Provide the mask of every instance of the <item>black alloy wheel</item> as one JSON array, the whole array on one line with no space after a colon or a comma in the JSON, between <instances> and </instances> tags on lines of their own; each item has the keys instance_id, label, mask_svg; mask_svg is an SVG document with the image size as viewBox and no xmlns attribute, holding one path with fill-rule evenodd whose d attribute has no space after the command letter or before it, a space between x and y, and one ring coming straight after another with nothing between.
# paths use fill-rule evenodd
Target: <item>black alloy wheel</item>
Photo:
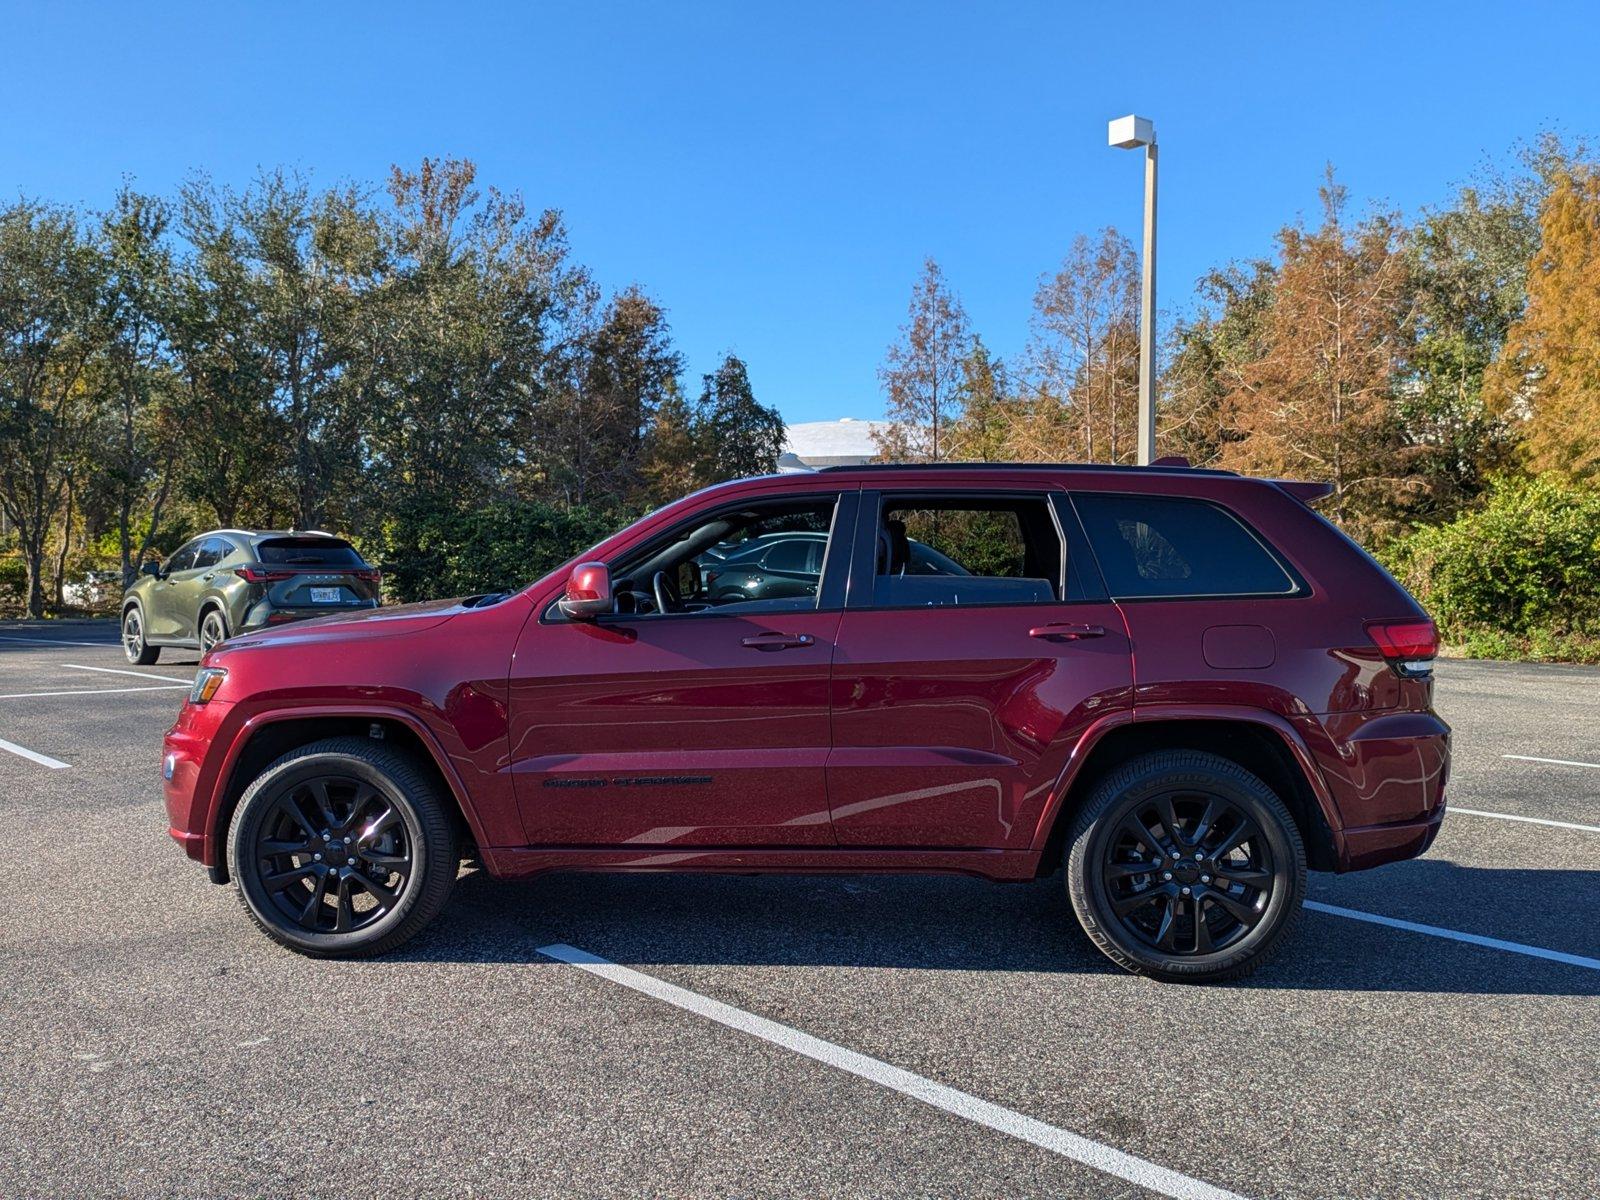
<instances>
[{"instance_id":1,"label":"black alloy wheel","mask_svg":"<svg viewBox=\"0 0 1600 1200\"><path fill-rule=\"evenodd\" d=\"M202 656L228 637L225 619L219 609L208 608L202 618L200 628L200 647Z\"/></svg>"},{"instance_id":2,"label":"black alloy wheel","mask_svg":"<svg viewBox=\"0 0 1600 1200\"><path fill-rule=\"evenodd\" d=\"M298 780L279 791L257 837L255 850L262 868L261 883L280 920L308 931L346 933L365 928L398 906L410 882L415 863L402 818L393 802L361 779L334 775Z\"/></svg>"},{"instance_id":3,"label":"black alloy wheel","mask_svg":"<svg viewBox=\"0 0 1600 1200\"><path fill-rule=\"evenodd\" d=\"M1212 980L1237 977L1254 969L1279 942L1298 914L1305 887L1305 859L1298 828L1278 797L1259 779L1228 759L1189 750L1146 755L1119 768L1093 791L1075 827L1068 856L1068 885L1079 920L1102 951L1128 969L1169 979Z\"/></svg>"},{"instance_id":4,"label":"black alloy wheel","mask_svg":"<svg viewBox=\"0 0 1600 1200\"><path fill-rule=\"evenodd\" d=\"M229 868L247 912L272 939L301 952L321 956L359 956L382 953L412 936L436 916L452 887L458 866L455 829L435 783L415 761L377 741L337 737L289 752L266 769L245 792L229 834Z\"/></svg>"}]
</instances>

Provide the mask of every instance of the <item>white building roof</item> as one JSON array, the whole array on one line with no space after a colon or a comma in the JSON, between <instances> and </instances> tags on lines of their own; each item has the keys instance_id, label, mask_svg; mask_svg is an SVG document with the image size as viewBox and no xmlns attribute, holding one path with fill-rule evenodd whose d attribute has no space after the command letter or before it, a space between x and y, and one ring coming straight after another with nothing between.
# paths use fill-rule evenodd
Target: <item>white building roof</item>
<instances>
[{"instance_id":1,"label":"white building roof","mask_svg":"<svg viewBox=\"0 0 1600 1200\"><path fill-rule=\"evenodd\" d=\"M849 465L870 461L880 452L872 437L874 430L883 430L888 422L865 420L847 417L836 420L795 423L787 426L784 455L792 454L805 466Z\"/></svg>"}]
</instances>

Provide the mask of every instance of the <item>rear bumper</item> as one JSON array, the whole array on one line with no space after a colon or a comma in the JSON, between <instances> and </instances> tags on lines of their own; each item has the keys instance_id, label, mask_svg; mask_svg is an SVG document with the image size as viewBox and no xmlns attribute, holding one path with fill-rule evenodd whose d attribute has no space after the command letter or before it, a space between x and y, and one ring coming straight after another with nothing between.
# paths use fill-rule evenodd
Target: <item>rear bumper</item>
<instances>
[{"instance_id":1,"label":"rear bumper","mask_svg":"<svg viewBox=\"0 0 1600 1200\"><path fill-rule=\"evenodd\" d=\"M1340 871L1357 871L1420 856L1428 850L1440 830L1445 813L1442 801L1436 812L1424 820L1388 825L1347 828L1343 832L1339 867Z\"/></svg>"},{"instance_id":2,"label":"rear bumper","mask_svg":"<svg viewBox=\"0 0 1600 1200\"><path fill-rule=\"evenodd\" d=\"M1360 870L1423 854L1432 843L1443 820L1450 761L1450 728L1431 712L1388 712L1324 717L1326 738L1311 742L1311 749L1341 818L1335 836L1338 871Z\"/></svg>"},{"instance_id":3,"label":"rear bumper","mask_svg":"<svg viewBox=\"0 0 1600 1200\"><path fill-rule=\"evenodd\" d=\"M318 617L373 610L380 607L379 602L374 599L355 603L328 604L311 607L276 607L265 601L256 604L248 610L236 633L258 630Z\"/></svg>"}]
</instances>

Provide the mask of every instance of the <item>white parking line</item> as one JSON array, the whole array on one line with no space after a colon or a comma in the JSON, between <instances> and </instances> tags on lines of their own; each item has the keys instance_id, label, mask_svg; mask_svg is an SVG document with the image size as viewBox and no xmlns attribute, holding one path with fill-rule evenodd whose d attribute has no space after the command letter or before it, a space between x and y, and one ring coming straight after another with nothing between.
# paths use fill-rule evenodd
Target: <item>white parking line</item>
<instances>
[{"instance_id":1,"label":"white parking line","mask_svg":"<svg viewBox=\"0 0 1600 1200\"><path fill-rule=\"evenodd\" d=\"M541 946L539 953L690 1012L885 1087L953 1115L1033 1145L1163 1195L1188 1200L1241 1200L1236 1194L1083 1137L865 1055L564 944Z\"/></svg>"},{"instance_id":2,"label":"white parking line","mask_svg":"<svg viewBox=\"0 0 1600 1200\"><path fill-rule=\"evenodd\" d=\"M59 639L39 638L11 635L0 635L0 641L40 644L82 646L101 648L112 648L120 646L120 642L114 640L110 641L82 641Z\"/></svg>"},{"instance_id":3,"label":"white parking line","mask_svg":"<svg viewBox=\"0 0 1600 1200\"><path fill-rule=\"evenodd\" d=\"M1365 912L1307 900L1305 909L1345 918L1523 955L1592 970L1600 971L1600 960L1538 947Z\"/></svg>"},{"instance_id":4,"label":"white parking line","mask_svg":"<svg viewBox=\"0 0 1600 1200\"><path fill-rule=\"evenodd\" d=\"M1502 758L1506 759L1554 765L1559 765L1595 769L1600 769L1600 763L1596 763L1579 761L1510 754L1503 754Z\"/></svg>"},{"instance_id":5,"label":"white parking line","mask_svg":"<svg viewBox=\"0 0 1600 1200\"><path fill-rule=\"evenodd\" d=\"M69 764L7 741L0 739L0 751L5 751L46 767L54 769L69 769Z\"/></svg>"},{"instance_id":6,"label":"white parking line","mask_svg":"<svg viewBox=\"0 0 1600 1200\"><path fill-rule=\"evenodd\" d=\"M149 692L163 690L178 690L190 688L193 684L181 683L170 683L141 687L126 687L99 689L79 689L43 691L23 693L0 694L0 700L62 696L78 696Z\"/></svg>"},{"instance_id":7,"label":"white parking line","mask_svg":"<svg viewBox=\"0 0 1600 1200\"><path fill-rule=\"evenodd\" d=\"M1511 814L1464 808L1450 805L1446 811L1451 814L1462 814L1569 829L1573 830L1600 833L1600 826L1587 825Z\"/></svg>"},{"instance_id":8,"label":"white parking line","mask_svg":"<svg viewBox=\"0 0 1600 1200\"><path fill-rule=\"evenodd\" d=\"M193 680L185 680L174 677L156 675L137 671L90 666L68 663L62 666L72 669L95 672L117 674L147 679L160 680L176 683L188 683L192 684Z\"/></svg>"}]
</instances>

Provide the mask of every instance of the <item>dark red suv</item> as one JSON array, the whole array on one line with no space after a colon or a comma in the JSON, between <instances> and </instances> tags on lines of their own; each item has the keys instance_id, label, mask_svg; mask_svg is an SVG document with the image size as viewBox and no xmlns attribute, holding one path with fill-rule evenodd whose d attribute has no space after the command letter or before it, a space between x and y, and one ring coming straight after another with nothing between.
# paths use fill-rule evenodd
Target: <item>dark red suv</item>
<instances>
[{"instance_id":1,"label":"dark red suv","mask_svg":"<svg viewBox=\"0 0 1600 1200\"><path fill-rule=\"evenodd\" d=\"M848 468L745 480L707 489L656 512L522 591L334 617L234 638L209 654L164 749L171 834L221 882L233 880L247 912L274 940L311 955L373 955L401 944L439 913L465 856L506 878L548 870L949 872L1025 881L1063 868L1076 917L1101 951L1126 968L1174 980L1242 975L1282 941L1301 908L1306 870L1362 869L1424 852L1442 820L1449 728L1430 710L1434 626L1379 565L1307 505L1327 489L1194 469L946 465ZM781 595L756 571L753 599L717 578L753 539L796 546Z\"/></svg>"}]
</instances>

